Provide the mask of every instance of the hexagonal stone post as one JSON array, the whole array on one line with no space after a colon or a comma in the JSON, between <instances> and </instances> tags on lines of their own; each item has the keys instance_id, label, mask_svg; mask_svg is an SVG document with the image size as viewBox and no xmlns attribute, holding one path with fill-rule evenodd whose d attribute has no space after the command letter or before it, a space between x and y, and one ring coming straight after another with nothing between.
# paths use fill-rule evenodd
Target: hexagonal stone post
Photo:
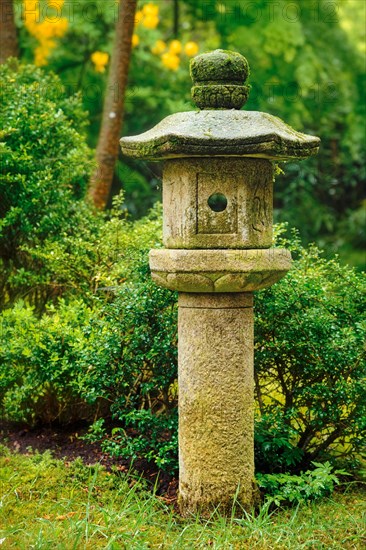
<instances>
[{"instance_id":1,"label":"hexagonal stone post","mask_svg":"<svg viewBox=\"0 0 366 550\"><path fill-rule=\"evenodd\" d=\"M218 506L222 512L231 512L234 499L245 509L250 509L253 503L254 472L253 323L253 291L272 285L284 276L290 268L291 258L289 251L272 247L272 199L275 161L304 158L317 153L320 139L297 132L277 118L265 113L240 110L247 100L248 88L245 84L249 71L246 59L238 53L217 50L197 57L191 61L192 98L200 110L175 114L168 117L151 130L138 136L121 138L122 153L131 157L164 161L163 182L163 234L165 249L150 251L150 266L153 279L160 285L179 292L178 344L179 432L179 505L183 515L198 512L205 516Z\"/></svg>"}]
</instances>

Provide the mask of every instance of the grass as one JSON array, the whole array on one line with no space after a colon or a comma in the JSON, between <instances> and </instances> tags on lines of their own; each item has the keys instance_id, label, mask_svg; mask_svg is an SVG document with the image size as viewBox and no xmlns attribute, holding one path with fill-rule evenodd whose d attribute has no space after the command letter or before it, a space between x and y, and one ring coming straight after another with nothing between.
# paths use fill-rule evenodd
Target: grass
<instances>
[{"instance_id":1,"label":"grass","mask_svg":"<svg viewBox=\"0 0 366 550\"><path fill-rule=\"evenodd\" d=\"M362 549L366 547L366 503L361 490L350 485L348 491L334 494L333 498L295 508L270 512L265 505L256 516L248 515L241 519L227 518L214 514L210 520L202 521L195 517L188 520L180 518L164 501L147 490L146 482L118 473L109 473L99 466L87 467L79 460L67 463L53 459L50 453L22 455L12 454L1 446L0 467L0 548L69 550L76 549L167 549L171 550L192 549L277 549Z\"/></svg>"}]
</instances>

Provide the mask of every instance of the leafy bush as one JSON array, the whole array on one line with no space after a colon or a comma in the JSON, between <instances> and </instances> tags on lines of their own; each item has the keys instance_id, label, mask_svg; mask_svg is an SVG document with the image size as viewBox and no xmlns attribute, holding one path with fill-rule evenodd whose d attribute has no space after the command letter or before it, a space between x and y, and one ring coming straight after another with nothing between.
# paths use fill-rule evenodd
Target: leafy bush
<instances>
[{"instance_id":1,"label":"leafy bush","mask_svg":"<svg viewBox=\"0 0 366 550\"><path fill-rule=\"evenodd\" d=\"M152 239L154 246L157 239L150 225L149 236L140 223L130 224L125 216L121 216L122 196L115 198L111 212L100 214L84 201L85 191L93 165L91 152L86 143L85 133L87 117L78 94L68 97L58 77L31 65L21 65L14 59L0 67L0 76L2 80L0 118L2 129L0 135L1 172L0 189L2 200L0 207L0 285L1 291L0 308L9 307L19 298L33 306L38 315L43 313L47 304L56 303L60 297L81 295L92 304L94 292L99 288L119 284L131 274L126 248L134 249L135 235L142 251ZM160 209L156 208L148 218L160 230Z\"/></svg>"},{"instance_id":2,"label":"leafy bush","mask_svg":"<svg viewBox=\"0 0 366 550\"><path fill-rule=\"evenodd\" d=\"M155 463L157 467L173 474L178 472L177 452L178 442L177 426L178 422L177 408L175 407L167 414L154 414L151 409L135 410L124 413L120 411L118 417L125 427L115 427L110 430L104 427L104 419L100 419L93 423L88 434L82 438L89 441L101 441L103 451L113 456L135 460L142 457L151 463Z\"/></svg>"},{"instance_id":3,"label":"leafy bush","mask_svg":"<svg viewBox=\"0 0 366 550\"><path fill-rule=\"evenodd\" d=\"M55 295L58 297L83 296L84 302L92 306L96 303L95 299L96 295L109 297L108 292L127 281L132 281L139 277L137 266L149 248L159 246L161 239L161 208L158 204L146 217L134 223L130 221L122 208L124 198L122 194L114 198L112 209L104 214L95 213L82 202L74 217L74 230L69 234L63 234L61 240L46 239L41 248L29 248L28 252L36 264L41 264L48 275L43 285L38 283L39 292L43 294L46 301L50 299L48 293L52 291L51 298ZM25 281L21 288L28 295L31 287Z\"/></svg>"},{"instance_id":4,"label":"leafy bush","mask_svg":"<svg viewBox=\"0 0 366 550\"><path fill-rule=\"evenodd\" d=\"M30 424L51 422L56 420L65 423L82 418L92 419L92 408L88 407L80 395L77 366L78 347L83 338L82 329L90 314L82 301L67 304L61 300L57 309L51 305L39 320L31 307L19 301L13 308L3 311L0 320L0 359L2 367L0 371L0 403L5 417L18 421L25 421Z\"/></svg>"},{"instance_id":5,"label":"leafy bush","mask_svg":"<svg viewBox=\"0 0 366 550\"><path fill-rule=\"evenodd\" d=\"M21 65L14 59L0 66L1 89L0 116L1 127L0 140L1 169L0 192L2 199L0 206L0 260L2 271L0 282L2 290L2 306L11 303L18 297L26 295L34 304L42 299L36 294L40 287L51 286L52 276L48 273L39 257L33 257L32 251L40 251L44 241L55 242L72 235L78 223L79 209L86 216L90 216L90 210L82 202L91 169L91 152L87 145L84 134L87 118L82 108L80 96L65 97L64 89L58 77L28 65ZM44 305L51 294L42 295ZM54 285L53 292L58 287Z\"/></svg>"},{"instance_id":6,"label":"leafy bush","mask_svg":"<svg viewBox=\"0 0 366 550\"><path fill-rule=\"evenodd\" d=\"M316 500L330 495L334 491L334 486L339 484L338 475L347 475L345 471L339 470L333 471L333 468L329 462L322 464L314 462L311 464L316 467L312 471L301 472L301 475L279 474L257 474L258 485L263 489L266 495L266 502L273 503L277 506L284 504L298 504L312 500Z\"/></svg>"},{"instance_id":7,"label":"leafy bush","mask_svg":"<svg viewBox=\"0 0 366 550\"><path fill-rule=\"evenodd\" d=\"M256 321L255 326L256 337L255 356L257 412L256 429L256 460L259 471L276 472L309 468L311 461L328 458L329 454L340 457L364 449L366 429L366 383L365 379L366 285L364 274L357 274L353 269L340 265L336 259L326 260L315 246L303 249L296 233L290 242L279 235L278 243L292 249L293 255L297 258L290 273L276 285L257 294L255 304Z\"/></svg>"},{"instance_id":8,"label":"leafy bush","mask_svg":"<svg viewBox=\"0 0 366 550\"><path fill-rule=\"evenodd\" d=\"M49 305L41 317L34 307L21 301L16 302L12 308L5 309L0 316L0 403L4 417L34 424L53 421L68 422L78 417L86 418L97 417L102 414L109 416L116 410L124 395L133 394L132 388L141 389L132 376L138 376L138 367L146 353L145 366L154 365L154 376L158 375L157 361L165 369L163 345L159 349L165 325L158 326L164 315L159 308L163 306L164 292L153 285L147 272L146 253L159 239L161 228L160 208L156 208L146 219L132 223L118 216L120 196L108 220L96 232L91 243L90 232L84 242L81 232L83 224L76 228L77 233L50 247L47 241L40 254L50 272L58 273L58 281L78 291L79 299L59 299L56 305ZM118 354L123 337L134 363L125 371ZM157 330L155 348L148 351L151 342L144 333L146 327L151 331ZM113 396L109 396L109 383L115 391L114 397L119 399L108 413ZM164 372L160 370L160 383L164 387ZM115 341L117 357L113 357L113 343ZM174 330L175 324L173 320L168 327ZM156 325L150 324L155 313ZM146 379L143 383L144 393L148 383ZM141 345L140 355L133 356ZM138 301L140 312L133 304ZM137 406L137 401L132 399L132 406ZM134 330L135 325L141 328L139 332ZM173 346L171 354L176 353Z\"/></svg>"},{"instance_id":9,"label":"leafy bush","mask_svg":"<svg viewBox=\"0 0 366 550\"><path fill-rule=\"evenodd\" d=\"M84 350L81 354L80 361L84 373L81 380L82 394L88 403L92 403L101 398L109 402L111 415L117 425L109 437L104 443L104 449L115 455L133 458L142 457L155 462L158 466L171 471L177 468L177 412L176 408L177 386L177 334L176 321L177 309L174 298L171 292L158 287L151 281L148 273L141 273L144 280L131 284L125 284L116 294L114 298L92 317L85 331L86 338Z\"/></svg>"}]
</instances>

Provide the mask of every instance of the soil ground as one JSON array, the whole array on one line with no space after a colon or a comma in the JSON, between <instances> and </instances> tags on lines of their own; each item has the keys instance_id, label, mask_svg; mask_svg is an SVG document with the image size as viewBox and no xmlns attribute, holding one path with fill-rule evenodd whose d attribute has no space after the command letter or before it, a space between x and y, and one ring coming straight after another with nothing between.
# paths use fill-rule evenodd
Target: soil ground
<instances>
[{"instance_id":1,"label":"soil ground","mask_svg":"<svg viewBox=\"0 0 366 550\"><path fill-rule=\"evenodd\" d=\"M70 462L80 457L86 465L101 464L109 471L115 470L125 472L131 471L131 463L125 459L112 457L102 451L100 443L90 443L80 438L87 433L87 425L76 425L64 427L55 426L35 428L31 429L15 423L0 423L0 443L7 446L11 450L22 454L26 454L38 452L42 453L49 450L54 458ZM175 503L177 498L178 480L168 474L157 470L155 466L143 460L138 460L133 463L133 470L146 479L152 487L156 485L156 493L168 502Z\"/></svg>"}]
</instances>

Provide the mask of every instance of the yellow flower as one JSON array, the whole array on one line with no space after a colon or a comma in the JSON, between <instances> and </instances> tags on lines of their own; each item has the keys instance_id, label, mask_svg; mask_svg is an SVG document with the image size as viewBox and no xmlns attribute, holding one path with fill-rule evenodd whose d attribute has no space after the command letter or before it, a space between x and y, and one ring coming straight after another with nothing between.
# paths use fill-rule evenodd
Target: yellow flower
<instances>
[{"instance_id":1,"label":"yellow flower","mask_svg":"<svg viewBox=\"0 0 366 550\"><path fill-rule=\"evenodd\" d=\"M68 26L68 20L65 18L61 18L55 23L56 27L56 28L54 32L54 36L61 37L67 32Z\"/></svg>"},{"instance_id":2,"label":"yellow flower","mask_svg":"<svg viewBox=\"0 0 366 550\"><path fill-rule=\"evenodd\" d=\"M172 70L176 71L179 67L180 63L180 60L178 56L169 52L168 52L162 55L162 61L165 67Z\"/></svg>"},{"instance_id":3,"label":"yellow flower","mask_svg":"<svg viewBox=\"0 0 366 550\"><path fill-rule=\"evenodd\" d=\"M46 38L50 38L54 36L55 28L56 28L54 24L51 22L46 20L41 23L38 26L37 30L36 31L37 37L40 41L43 38L48 39Z\"/></svg>"},{"instance_id":4,"label":"yellow flower","mask_svg":"<svg viewBox=\"0 0 366 550\"><path fill-rule=\"evenodd\" d=\"M66 18L62 18L54 22L45 20L41 23L37 24L30 29L31 34L36 37L39 41L46 40L55 37L62 37L66 33L68 26L68 21Z\"/></svg>"},{"instance_id":5,"label":"yellow flower","mask_svg":"<svg viewBox=\"0 0 366 550\"><path fill-rule=\"evenodd\" d=\"M174 54L180 54L182 50L182 46L180 41L178 40L174 40L170 43L169 48L170 52Z\"/></svg>"},{"instance_id":6,"label":"yellow flower","mask_svg":"<svg viewBox=\"0 0 366 550\"><path fill-rule=\"evenodd\" d=\"M166 49L166 44L162 39L161 41L160 39L156 41L155 46L151 48L152 53L156 55L159 55L163 53Z\"/></svg>"},{"instance_id":7,"label":"yellow flower","mask_svg":"<svg viewBox=\"0 0 366 550\"><path fill-rule=\"evenodd\" d=\"M143 19L143 12L140 10L135 13L135 25L138 25Z\"/></svg>"},{"instance_id":8,"label":"yellow flower","mask_svg":"<svg viewBox=\"0 0 366 550\"><path fill-rule=\"evenodd\" d=\"M132 47L135 47L139 45L140 41L139 36L137 34L133 34L132 39Z\"/></svg>"},{"instance_id":9,"label":"yellow flower","mask_svg":"<svg viewBox=\"0 0 366 550\"><path fill-rule=\"evenodd\" d=\"M47 0L47 2L50 6L55 8L59 10L61 10L64 4L65 0Z\"/></svg>"},{"instance_id":10,"label":"yellow flower","mask_svg":"<svg viewBox=\"0 0 366 550\"><path fill-rule=\"evenodd\" d=\"M96 73L97 72L101 72L101 73L105 71L105 68L108 63L109 59L109 54L104 52L99 51L95 51L91 56L91 60L95 66Z\"/></svg>"},{"instance_id":11,"label":"yellow flower","mask_svg":"<svg viewBox=\"0 0 366 550\"><path fill-rule=\"evenodd\" d=\"M57 45L53 38L64 36L68 28L68 21L66 18L62 17L56 20L50 20L46 19L40 23L39 0L24 0L24 24L29 33L37 39L39 43L35 50L35 64L39 66L46 65L47 63L47 59L51 52ZM47 0L48 5L61 9L64 3L64 0Z\"/></svg>"},{"instance_id":12,"label":"yellow flower","mask_svg":"<svg viewBox=\"0 0 366 550\"><path fill-rule=\"evenodd\" d=\"M142 25L146 28L150 29L154 29L158 26L159 20L158 16L149 16L151 15L147 16L142 20Z\"/></svg>"},{"instance_id":13,"label":"yellow flower","mask_svg":"<svg viewBox=\"0 0 366 550\"><path fill-rule=\"evenodd\" d=\"M24 6L25 12L33 12L39 10L39 0L24 0Z\"/></svg>"},{"instance_id":14,"label":"yellow flower","mask_svg":"<svg viewBox=\"0 0 366 550\"><path fill-rule=\"evenodd\" d=\"M24 22L24 24L29 33L33 35L36 32L37 24L33 15L32 17L26 16Z\"/></svg>"},{"instance_id":15,"label":"yellow flower","mask_svg":"<svg viewBox=\"0 0 366 550\"><path fill-rule=\"evenodd\" d=\"M151 17L157 17L159 13L159 7L156 5L152 3L147 3L149 4L144 5L142 9L144 16Z\"/></svg>"},{"instance_id":16,"label":"yellow flower","mask_svg":"<svg viewBox=\"0 0 366 550\"><path fill-rule=\"evenodd\" d=\"M46 54L41 47L37 47L35 50L35 54L34 61L35 65L39 67L47 65L47 56Z\"/></svg>"},{"instance_id":17,"label":"yellow flower","mask_svg":"<svg viewBox=\"0 0 366 550\"><path fill-rule=\"evenodd\" d=\"M48 57L52 49L54 48L55 44L53 41L46 41L43 43L35 49L35 59L34 61L36 66L43 66L47 65Z\"/></svg>"},{"instance_id":18,"label":"yellow flower","mask_svg":"<svg viewBox=\"0 0 366 550\"><path fill-rule=\"evenodd\" d=\"M198 54L199 48L198 44L193 41L189 41L185 46L184 48L185 54L189 57L193 57Z\"/></svg>"},{"instance_id":19,"label":"yellow flower","mask_svg":"<svg viewBox=\"0 0 366 550\"><path fill-rule=\"evenodd\" d=\"M30 33L40 20L40 14L39 1L31 0L24 0L24 9L23 14L24 20L24 24Z\"/></svg>"}]
</instances>

